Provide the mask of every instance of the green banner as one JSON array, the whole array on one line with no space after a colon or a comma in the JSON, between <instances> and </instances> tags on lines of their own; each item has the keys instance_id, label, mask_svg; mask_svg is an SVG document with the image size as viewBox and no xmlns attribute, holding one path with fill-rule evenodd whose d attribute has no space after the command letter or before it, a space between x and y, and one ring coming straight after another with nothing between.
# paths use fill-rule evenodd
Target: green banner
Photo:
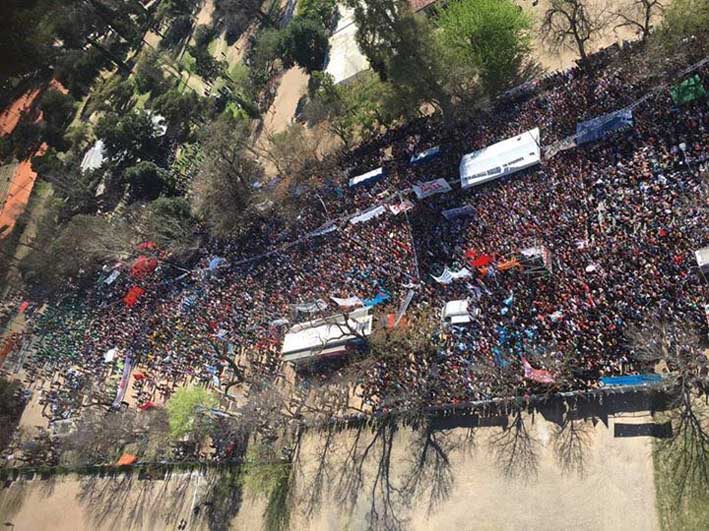
<instances>
[{"instance_id":1,"label":"green banner","mask_svg":"<svg viewBox=\"0 0 709 531\"><path fill-rule=\"evenodd\" d=\"M696 74L678 85L672 87L670 90L672 98L675 104L680 105L690 102L706 95L706 90L702 83L701 78Z\"/></svg>"}]
</instances>

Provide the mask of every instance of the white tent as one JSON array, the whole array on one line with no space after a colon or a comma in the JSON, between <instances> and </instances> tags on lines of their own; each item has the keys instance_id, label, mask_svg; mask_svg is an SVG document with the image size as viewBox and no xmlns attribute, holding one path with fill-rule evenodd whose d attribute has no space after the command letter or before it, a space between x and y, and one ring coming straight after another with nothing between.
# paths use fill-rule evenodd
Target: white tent
<instances>
[{"instance_id":1,"label":"white tent","mask_svg":"<svg viewBox=\"0 0 709 531\"><path fill-rule=\"evenodd\" d=\"M284 361L300 364L307 363L322 358L343 353L347 345L362 336L371 336L373 319L368 308L363 308L346 315L335 315L325 318L297 324L290 328L284 339L282 351Z\"/></svg>"},{"instance_id":2,"label":"white tent","mask_svg":"<svg viewBox=\"0 0 709 531\"><path fill-rule=\"evenodd\" d=\"M541 159L540 140L540 132L538 127L515 137L507 139L478 151L464 155L460 164L460 173L461 185L463 189L482 184L530 167L539 163Z\"/></svg>"},{"instance_id":3,"label":"white tent","mask_svg":"<svg viewBox=\"0 0 709 531\"><path fill-rule=\"evenodd\" d=\"M96 142L85 154L80 165L80 168L82 172L99 168L103 163L105 159L105 148L103 140L97 140Z\"/></svg>"}]
</instances>

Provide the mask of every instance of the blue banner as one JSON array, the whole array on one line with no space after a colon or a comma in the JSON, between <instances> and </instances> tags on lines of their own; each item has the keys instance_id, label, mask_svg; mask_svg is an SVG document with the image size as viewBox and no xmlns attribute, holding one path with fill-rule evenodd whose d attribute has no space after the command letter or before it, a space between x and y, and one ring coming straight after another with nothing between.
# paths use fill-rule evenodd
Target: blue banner
<instances>
[{"instance_id":1,"label":"blue banner","mask_svg":"<svg viewBox=\"0 0 709 531\"><path fill-rule=\"evenodd\" d=\"M576 144L579 145L590 142L596 141L613 132L633 126L633 116L632 109L623 109L583 122L577 123L576 134Z\"/></svg>"}]
</instances>

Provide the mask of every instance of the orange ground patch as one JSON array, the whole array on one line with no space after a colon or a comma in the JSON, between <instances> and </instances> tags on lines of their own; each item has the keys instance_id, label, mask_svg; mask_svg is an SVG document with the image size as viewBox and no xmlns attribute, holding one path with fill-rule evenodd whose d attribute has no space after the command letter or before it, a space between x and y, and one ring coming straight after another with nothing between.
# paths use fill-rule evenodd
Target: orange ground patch
<instances>
[{"instance_id":1,"label":"orange ground patch","mask_svg":"<svg viewBox=\"0 0 709 531\"><path fill-rule=\"evenodd\" d=\"M35 100L40 93L40 89L32 89L24 94L16 100L0 114L0 136L6 136L12 133L18 124L22 114L30 109Z\"/></svg>"},{"instance_id":2,"label":"orange ground patch","mask_svg":"<svg viewBox=\"0 0 709 531\"><path fill-rule=\"evenodd\" d=\"M29 200L33 186L37 177L37 173L33 171L30 160L27 160L20 163L15 170L5 203L0 214L0 239L6 237L13 229L17 220L24 210ZM47 146L44 142L37 151L35 156L41 156L46 152Z\"/></svg>"}]
</instances>

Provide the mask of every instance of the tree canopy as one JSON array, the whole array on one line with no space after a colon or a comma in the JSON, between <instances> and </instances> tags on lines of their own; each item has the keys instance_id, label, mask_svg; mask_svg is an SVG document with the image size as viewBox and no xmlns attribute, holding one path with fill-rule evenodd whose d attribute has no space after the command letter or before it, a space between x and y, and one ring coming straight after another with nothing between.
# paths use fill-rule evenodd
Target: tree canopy
<instances>
[{"instance_id":1,"label":"tree canopy","mask_svg":"<svg viewBox=\"0 0 709 531\"><path fill-rule=\"evenodd\" d=\"M170 434L173 439L180 439L195 432L201 415L200 409L207 409L216 406L217 401L213 394L203 387L194 386L180 388L171 396L166 405L169 417Z\"/></svg>"},{"instance_id":2,"label":"tree canopy","mask_svg":"<svg viewBox=\"0 0 709 531\"><path fill-rule=\"evenodd\" d=\"M511 0L455 0L437 11L439 31L438 36L443 46L457 56L454 60L464 63L469 62L474 70L479 71L482 84L487 93L493 95L518 82L524 66L528 62L531 49L531 18Z\"/></svg>"}]
</instances>

